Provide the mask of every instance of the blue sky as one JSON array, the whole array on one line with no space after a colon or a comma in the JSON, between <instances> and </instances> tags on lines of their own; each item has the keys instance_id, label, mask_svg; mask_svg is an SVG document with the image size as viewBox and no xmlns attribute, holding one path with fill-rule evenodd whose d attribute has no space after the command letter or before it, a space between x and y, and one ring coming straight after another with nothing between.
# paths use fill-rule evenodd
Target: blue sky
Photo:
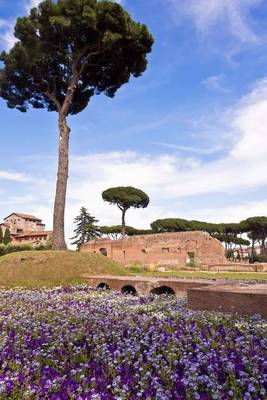
<instances>
[{"instance_id":1,"label":"blue sky","mask_svg":"<svg viewBox=\"0 0 267 400\"><path fill-rule=\"evenodd\" d=\"M145 189L152 201L147 209L129 211L128 224L146 228L155 218L180 217L213 221L236 221L254 215L267 215L267 23L267 3L263 0L126 0L120 1L135 19L146 24L154 36L155 42L147 70L141 78L132 80L119 91L113 100L102 95L94 97L86 111L68 120L72 130L70 172L66 220L68 238L72 233L74 218L82 204L104 224L119 223L119 210L101 201L101 191L111 186L132 185ZM14 210L38 214L51 227L56 170L58 133L55 113L33 110L25 114L7 108L4 102L0 99L1 136L0 159L0 218ZM32 5L39 4L34 0L0 0L0 49L8 49L13 43L12 29L16 17L25 14Z\"/></svg>"}]
</instances>

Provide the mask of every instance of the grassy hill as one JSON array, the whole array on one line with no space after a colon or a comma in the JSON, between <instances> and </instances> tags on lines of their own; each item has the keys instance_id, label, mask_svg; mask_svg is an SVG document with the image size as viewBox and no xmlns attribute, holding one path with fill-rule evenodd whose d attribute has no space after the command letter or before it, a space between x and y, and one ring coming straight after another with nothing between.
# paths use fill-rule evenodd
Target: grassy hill
<instances>
[{"instance_id":1,"label":"grassy hill","mask_svg":"<svg viewBox=\"0 0 267 400\"><path fill-rule=\"evenodd\" d=\"M24 252L14 253L0 257L0 286L10 287L21 286L25 287L36 288L45 286L50 287L62 285L67 285L73 283L81 283L86 281L80 277L83 273L94 274L103 274L128 275L124 268L117 263L101 255L85 253L80 253L72 251L26 251Z\"/></svg>"}]
</instances>

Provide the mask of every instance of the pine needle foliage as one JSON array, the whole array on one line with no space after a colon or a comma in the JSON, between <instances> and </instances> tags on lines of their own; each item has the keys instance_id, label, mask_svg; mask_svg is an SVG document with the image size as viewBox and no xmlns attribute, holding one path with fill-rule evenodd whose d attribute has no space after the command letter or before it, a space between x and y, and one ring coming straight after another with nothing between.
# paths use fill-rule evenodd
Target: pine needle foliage
<instances>
[{"instance_id":1,"label":"pine needle foliage","mask_svg":"<svg viewBox=\"0 0 267 400\"><path fill-rule=\"evenodd\" d=\"M81 207L79 215L74 219L74 224L75 222L76 227L74 231L75 235L70 239L73 240L72 244L77 246L77 250L80 250L81 245L91 240L99 238L101 236L100 229L96 224L99 222L95 217L90 215L88 211L85 207Z\"/></svg>"}]
</instances>

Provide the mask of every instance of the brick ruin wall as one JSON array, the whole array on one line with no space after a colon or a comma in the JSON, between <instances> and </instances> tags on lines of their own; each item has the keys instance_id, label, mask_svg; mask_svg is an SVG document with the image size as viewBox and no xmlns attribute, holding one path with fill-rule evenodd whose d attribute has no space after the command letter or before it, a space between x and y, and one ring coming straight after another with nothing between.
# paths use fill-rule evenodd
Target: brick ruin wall
<instances>
[{"instance_id":1,"label":"brick ruin wall","mask_svg":"<svg viewBox=\"0 0 267 400\"><path fill-rule=\"evenodd\" d=\"M238 313L248 315L260 314L263 318L267 319L267 284L260 284L246 285L215 285L207 287L188 288L187 292L188 298L188 307L193 310L228 312Z\"/></svg>"},{"instance_id":2,"label":"brick ruin wall","mask_svg":"<svg viewBox=\"0 0 267 400\"><path fill-rule=\"evenodd\" d=\"M88 242L81 247L81 251L84 252L103 254L116 261L125 265L137 263L144 265L171 265L176 266L183 265L193 260L196 265L217 264L224 264L226 261L224 253L224 248L221 243L204 232L199 232L188 232L166 233L146 235L141 235L129 237L119 240L100 239Z\"/></svg>"}]
</instances>

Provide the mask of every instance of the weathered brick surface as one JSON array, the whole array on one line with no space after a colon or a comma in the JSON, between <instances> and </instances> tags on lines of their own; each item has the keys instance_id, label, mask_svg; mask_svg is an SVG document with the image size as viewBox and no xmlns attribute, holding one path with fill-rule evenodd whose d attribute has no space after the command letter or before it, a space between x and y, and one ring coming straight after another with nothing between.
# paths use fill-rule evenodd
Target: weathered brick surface
<instances>
[{"instance_id":1,"label":"weathered brick surface","mask_svg":"<svg viewBox=\"0 0 267 400\"><path fill-rule=\"evenodd\" d=\"M188 307L193 310L202 310L226 312L236 312L242 314L248 315L261 314L263 318L267 318L267 284L261 284L247 285L243 284L237 285L216 285L203 288L190 288L187 290L188 298Z\"/></svg>"},{"instance_id":2,"label":"weathered brick surface","mask_svg":"<svg viewBox=\"0 0 267 400\"><path fill-rule=\"evenodd\" d=\"M81 247L82 252L100 253L104 251L108 257L123 264L141 263L143 265L178 265L185 264L193 254L196 264L212 264L225 263L224 249L221 243L204 232L178 232L176 233L167 233L147 235L140 235L118 240L109 240L103 239L91 241Z\"/></svg>"},{"instance_id":3,"label":"weathered brick surface","mask_svg":"<svg viewBox=\"0 0 267 400\"><path fill-rule=\"evenodd\" d=\"M206 267L205 270L212 272L267 272L267 264L265 263L256 263L252 264L246 263L225 263L223 264L211 264Z\"/></svg>"},{"instance_id":4,"label":"weathered brick surface","mask_svg":"<svg viewBox=\"0 0 267 400\"><path fill-rule=\"evenodd\" d=\"M81 276L86 279L89 285L95 288L102 284L106 284L111 290L117 291L121 291L126 286L131 286L135 289L138 294L149 294L153 289L162 287L164 286L172 289L176 293L182 292L186 292L190 288L202 287L214 284L214 282L205 280L182 279L158 278L145 277L121 276L92 276L85 274Z\"/></svg>"},{"instance_id":5,"label":"weathered brick surface","mask_svg":"<svg viewBox=\"0 0 267 400\"><path fill-rule=\"evenodd\" d=\"M125 288L132 287L137 294L148 294L156 289L163 288L167 294L169 292L165 289L170 289L175 293L187 292L188 302L188 307L193 310L231 312L247 315L261 314L261 316L267 319L267 284L223 284L218 284L218 281L210 281L202 279L155 278L149 277L119 276L110 276L106 275L100 276L93 276L85 274L81 276L86 279L89 285L95 288L105 285L111 290L123 292Z\"/></svg>"},{"instance_id":6,"label":"weathered brick surface","mask_svg":"<svg viewBox=\"0 0 267 400\"><path fill-rule=\"evenodd\" d=\"M256 273L257 272L267 272L267 263L256 263L254 265Z\"/></svg>"}]
</instances>

